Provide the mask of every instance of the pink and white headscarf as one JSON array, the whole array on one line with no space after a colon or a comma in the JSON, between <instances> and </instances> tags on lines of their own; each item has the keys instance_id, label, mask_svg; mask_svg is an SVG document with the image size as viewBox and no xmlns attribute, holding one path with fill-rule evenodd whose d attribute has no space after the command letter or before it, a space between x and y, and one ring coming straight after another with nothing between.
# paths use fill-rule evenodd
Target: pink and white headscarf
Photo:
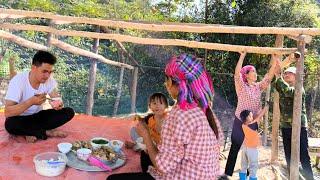
<instances>
[{"instance_id":1,"label":"pink and white headscarf","mask_svg":"<svg viewBox=\"0 0 320 180\"><path fill-rule=\"evenodd\" d=\"M248 82L246 77L246 73L247 74L251 71L253 70L256 71L255 67L252 65L247 65L243 67L242 67L240 71L241 77L243 81L243 82L247 83Z\"/></svg>"},{"instance_id":2,"label":"pink and white headscarf","mask_svg":"<svg viewBox=\"0 0 320 180\"><path fill-rule=\"evenodd\" d=\"M174 81L178 83L179 89L179 93L177 101L178 104L181 109L185 110L193 108L199 105L205 113L208 106L209 108L209 103L213 101L213 97L214 93L213 87L212 80L207 72L201 63L195 56L186 54L181 54L179 57L173 56L170 60L165 69L165 74L170 77Z\"/></svg>"}]
</instances>

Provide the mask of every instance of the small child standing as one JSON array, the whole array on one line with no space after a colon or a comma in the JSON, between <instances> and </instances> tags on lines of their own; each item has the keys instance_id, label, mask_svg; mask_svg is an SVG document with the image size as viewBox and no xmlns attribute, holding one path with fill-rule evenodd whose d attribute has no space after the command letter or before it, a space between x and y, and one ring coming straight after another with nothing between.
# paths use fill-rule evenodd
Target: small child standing
<instances>
[{"instance_id":1,"label":"small child standing","mask_svg":"<svg viewBox=\"0 0 320 180\"><path fill-rule=\"evenodd\" d=\"M161 93L154 93L149 97L148 104L149 111L147 116L140 119L138 116L138 120L142 120L143 121L147 124L149 131L151 137L155 145L158 145L160 142L160 137L161 129L163 122L166 117L168 108L168 101L165 95ZM133 127L130 132L132 140L134 141L134 143L130 142L125 143L127 148L133 148L136 150L140 148L141 152L140 158L140 162L142 170L142 172L147 172L148 168L149 165L153 165L148 154L144 150L144 146L142 138L137 133L135 127Z\"/></svg>"},{"instance_id":2,"label":"small child standing","mask_svg":"<svg viewBox=\"0 0 320 180\"><path fill-rule=\"evenodd\" d=\"M249 168L249 180L257 180L258 160L258 147L260 143L258 131L254 130L253 130L247 125L260 121L263 116L267 110L268 109L268 105L265 106L265 107L258 115L254 120L253 115L253 114L250 110L245 110L240 113L240 117L242 121L243 122L242 127L244 134L244 141L242 145L241 164L241 170L239 173L240 180L246 180L247 176L247 171Z\"/></svg>"}]
</instances>

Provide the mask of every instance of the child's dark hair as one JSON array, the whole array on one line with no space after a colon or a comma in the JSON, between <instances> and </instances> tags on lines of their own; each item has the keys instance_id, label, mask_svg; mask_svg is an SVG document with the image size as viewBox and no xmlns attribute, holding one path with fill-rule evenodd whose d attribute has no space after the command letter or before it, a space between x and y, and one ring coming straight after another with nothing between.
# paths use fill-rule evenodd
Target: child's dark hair
<instances>
[{"instance_id":1,"label":"child's dark hair","mask_svg":"<svg viewBox=\"0 0 320 180\"><path fill-rule=\"evenodd\" d=\"M245 121L246 123L247 118L249 115L251 111L247 110L243 110L240 114L241 121L244 123Z\"/></svg>"},{"instance_id":2,"label":"child's dark hair","mask_svg":"<svg viewBox=\"0 0 320 180\"><path fill-rule=\"evenodd\" d=\"M54 65L56 62L56 57L52 54L51 53L46 51L41 51L41 50L37 52L34 56L32 60L32 65L34 65L38 67L42 65L44 63L51 64L49 65Z\"/></svg>"},{"instance_id":3,"label":"child's dark hair","mask_svg":"<svg viewBox=\"0 0 320 180\"><path fill-rule=\"evenodd\" d=\"M151 102L157 99L162 103L164 103L167 108L168 106L168 102L167 97L162 93L158 92L153 94L149 97L148 104L150 105Z\"/></svg>"}]
</instances>

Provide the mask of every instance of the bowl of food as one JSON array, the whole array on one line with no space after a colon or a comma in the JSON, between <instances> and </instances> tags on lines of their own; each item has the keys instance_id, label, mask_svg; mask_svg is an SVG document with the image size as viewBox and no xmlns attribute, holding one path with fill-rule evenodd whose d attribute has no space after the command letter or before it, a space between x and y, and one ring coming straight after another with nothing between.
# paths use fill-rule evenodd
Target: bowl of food
<instances>
[{"instance_id":1,"label":"bowl of food","mask_svg":"<svg viewBox=\"0 0 320 180\"><path fill-rule=\"evenodd\" d=\"M122 141L118 140L111 140L109 144L112 149L116 152L120 152L121 148L122 148L124 143Z\"/></svg>"},{"instance_id":2,"label":"bowl of food","mask_svg":"<svg viewBox=\"0 0 320 180\"><path fill-rule=\"evenodd\" d=\"M72 144L71 143L63 142L64 143L59 143L57 146L59 151L62 153L66 154L67 153L71 150L72 146Z\"/></svg>"},{"instance_id":3,"label":"bowl of food","mask_svg":"<svg viewBox=\"0 0 320 180\"><path fill-rule=\"evenodd\" d=\"M108 146L109 144L109 140L105 138L99 137L94 137L96 138L92 138L90 141L91 144L93 149L96 150L94 149L98 149L104 146Z\"/></svg>"},{"instance_id":4,"label":"bowl of food","mask_svg":"<svg viewBox=\"0 0 320 180\"><path fill-rule=\"evenodd\" d=\"M35 165L36 172L41 175L43 176L52 177L57 176L63 173L64 171L68 160L65 154L57 152L47 152L36 155L33 159L33 161Z\"/></svg>"},{"instance_id":5,"label":"bowl of food","mask_svg":"<svg viewBox=\"0 0 320 180\"><path fill-rule=\"evenodd\" d=\"M78 149L76 152L78 158L84 161L88 161L87 160L90 156L92 152L90 149L84 148L80 148L82 149Z\"/></svg>"}]
</instances>

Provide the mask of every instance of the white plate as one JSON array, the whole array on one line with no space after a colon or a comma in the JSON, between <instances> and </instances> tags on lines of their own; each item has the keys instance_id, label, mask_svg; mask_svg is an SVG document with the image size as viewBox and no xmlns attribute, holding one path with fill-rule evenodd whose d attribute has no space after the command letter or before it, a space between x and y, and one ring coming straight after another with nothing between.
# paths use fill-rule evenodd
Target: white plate
<instances>
[{"instance_id":1,"label":"white plate","mask_svg":"<svg viewBox=\"0 0 320 180\"><path fill-rule=\"evenodd\" d=\"M72 151L66 154L66 155L68 159L67 165L72 168L84 171L107 171L99 168L100 167L93 166L88 163L77 158L77 155ZM112 169L115 169L123 166L126 162L126 158L123 152L121 151L119 155L122 157L120 159L119 157L115 163L111 163L107 161L102 161L107 165Z\"/></svg>"}]
</instances>

